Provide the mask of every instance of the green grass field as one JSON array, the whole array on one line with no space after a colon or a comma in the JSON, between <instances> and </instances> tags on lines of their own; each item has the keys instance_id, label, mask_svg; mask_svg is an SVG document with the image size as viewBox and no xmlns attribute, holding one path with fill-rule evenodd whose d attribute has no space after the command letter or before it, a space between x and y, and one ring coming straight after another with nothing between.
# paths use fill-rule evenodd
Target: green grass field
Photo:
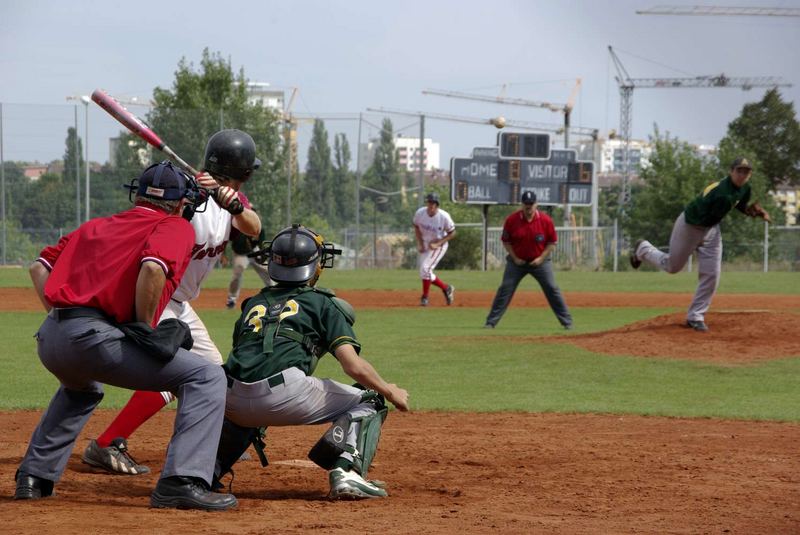
<instances>
[{"instance_id":1,"label":"green grass field","mask_svg":"<svg viewBox=\"0 0 800 535\"><path fill-rule=\"evenodd\" d=\"M564 291L596 292L662 292L685 293L694 291L697 281L696 273L680 273L672 275L649 271L605 272L561 271L556 274L557 282ZM416 270L343 270L331 269L325 270L320 285L342 290L351 289L415 290L420 287ZM800 272L770 272L738 271L734 272L723 272L718 293L800 294ZM495 290L502 277L502 270L480 271L443 271L438 271L444 280L462 290ZM12 267L0 269L0 287L31 287L27 269ZM205 288L226 288L230 279L230 269L216 269L204 283ZM261 288L261 281L251 268L245 272L244 283L245 288Z\"/></svg>"},{"instance_id":2,"label":"green grass field","mask_svg":"<svg viewBox=\"0 0 800 535\"><path fill-rule=\"evenodd\" d=\"M433 307L359 311L355 328L364 346L364 354L387 379L409 389L413 409L472 411L578 412L800 421L800 391L795 380L800 374L800 356L749 366L724 366L676 360L600 355L562 343L532 343L528 337L539 335L571 336L575 334L603 331L676 310L662 308L572 309L577 330L565 334L549 310L512 308L495 331L482 330L486 309ZM4 369L0 399L1 409L40 408L46 406L58 383L40 364L35 351L33 336L44 314L36 312L0 313L5 343L0 362ZM657 273L587 273L569 272L556 275L564 291L663 291L692 292L695 283L694 274L670 276ZM416 272L374 271L344 272L325 272L324 285L336 288L416 289ZM723 273L721 293L800 293L800 274ZM230 349L230 333L237 314L231 310L199 311L224 355ZM493 289L499 283L500 272L442 272L442 277L462 289ZM0 286L26 286L24 270L0 270ZM316 374L345 380L334 359L326 355ZM121 407L129 393L109 386L102 407ZM224 287L230 272L218 269L207 286ZM246 287L258 287L256 276L248 272Z\"/></svg>"}]
</instances>

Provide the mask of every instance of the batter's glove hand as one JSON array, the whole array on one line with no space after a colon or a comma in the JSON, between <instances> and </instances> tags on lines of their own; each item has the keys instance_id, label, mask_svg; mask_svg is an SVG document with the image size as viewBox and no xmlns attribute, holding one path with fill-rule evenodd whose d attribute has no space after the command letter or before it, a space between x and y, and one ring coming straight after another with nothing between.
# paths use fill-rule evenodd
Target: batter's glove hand
<instances>
[{"instance_id":1,"label":"batter's glove hand","mask_svg":"<svg viewBox=\"0 0 800 535\"><path fill-rule=\"evenodd\" d=\"M771 222L771 219L768 213L762 208L758 202L755 202L747 207L745 210L746 214L751 217L760 217L767 222Z\"/></svg>"},{"instance_id":2,"label":"batter's glove hand","mask_svg":"<svg viewBox=\"0 0 800 535\"><path fill-rule=\"evenodd\" d=\"M229 212L233 215L238 215L242 213L244 209L244 207L238 197L238 193L233 189L227 186L221 186L214 190L213 190L212 194L218 205Z\"/></svg>"},{"instance_id":3,"label":"batter's glove hand","mask_svg":"<svg viewBox=\"0 0 800 535\"><path fill-rule=\"evenodd\" d=\"M219 183L209 174L206 172L202 172L195 176L195 178L199 186L210 191L214 191L220 187Z\"/></svg>"}]
</instances>

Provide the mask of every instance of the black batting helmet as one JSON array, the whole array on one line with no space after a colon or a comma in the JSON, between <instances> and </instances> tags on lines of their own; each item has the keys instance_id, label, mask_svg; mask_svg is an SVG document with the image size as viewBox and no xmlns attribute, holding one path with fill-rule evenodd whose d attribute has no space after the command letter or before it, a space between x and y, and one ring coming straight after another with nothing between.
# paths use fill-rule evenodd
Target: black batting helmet
<instances>
[{"instance_id":1,"label":"black batting helmet","mask_svg":"<svg viewBox=\"0 0 800 535\"><path fill-rule=\"evenodd\" d=\"M209 140L205 150L204 169L213 175L223 178L244 181L248 180L254 171L260 167L261 161L255 156L256 148L255 143L251 136L245 132L235 129L227 129L215 133Z\"/></svg>"},{"instance_id":2,"label":"black batting helmet","mask_svg":"<svg viewBox=\"0 0 800 535\"><path fill-rule=\"evenodd\" d=\"M273 239L267 248L268 268L268 274L273 281L286 286L298 286L306 284L313 286L316 282L323 268L333 267L333 255L341 254L341 250L335 249L331 243L324 243L322 236L299 224L295 224L280 231Z\"/></svg>"}]
</instances>

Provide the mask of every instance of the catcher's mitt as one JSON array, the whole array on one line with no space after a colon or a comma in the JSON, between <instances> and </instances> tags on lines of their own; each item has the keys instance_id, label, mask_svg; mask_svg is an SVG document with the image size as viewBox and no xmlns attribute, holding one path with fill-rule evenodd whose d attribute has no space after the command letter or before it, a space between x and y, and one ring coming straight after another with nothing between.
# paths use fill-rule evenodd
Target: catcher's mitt
<instances>
[{"instance_id":1,"label":"catcher's mitt","mask_svg":"<svg viewBox=\"0 0 800 535\"><path fill-rule=\"evenodd\" d=\"M762 208L758 202L754 202L745 209L745 214L751 217L760 217L766 221L771 223L771 219L768 213Z\"/></svg>"}]
</instances>

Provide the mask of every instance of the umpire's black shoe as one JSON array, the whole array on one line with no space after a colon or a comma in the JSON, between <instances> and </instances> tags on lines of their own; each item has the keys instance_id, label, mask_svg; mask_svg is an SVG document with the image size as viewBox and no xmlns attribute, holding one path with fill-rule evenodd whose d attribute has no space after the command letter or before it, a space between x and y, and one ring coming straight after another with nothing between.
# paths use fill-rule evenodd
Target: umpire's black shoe
<instances>
[{"instance_id":1,"label":"umpire's black shoe","mask_svg":"<svg viewBox=\"0 0 800 535\"><path fill-rule=\"evenodd\" d=\"M237 506L238 502L232 494L218 493L210 491L207 484L201 479L192 477L173 476L160 479L155 489L151 495L151 507L160 508L195 509L214 511L223 511Z\"/></svg>"},{"instance_id":2,"label":"umpire's black shoe","mask_svg":"<svg viewBox=\"0 0 800 535\"><path fill-rule=\"evenodd\" d=\"M14 500L33 499L38 499L54 495L54 482L46 479L41 478L25 473L18 472L16 476L16 488L14 496Z\"/></svg>"}]
</instances>

